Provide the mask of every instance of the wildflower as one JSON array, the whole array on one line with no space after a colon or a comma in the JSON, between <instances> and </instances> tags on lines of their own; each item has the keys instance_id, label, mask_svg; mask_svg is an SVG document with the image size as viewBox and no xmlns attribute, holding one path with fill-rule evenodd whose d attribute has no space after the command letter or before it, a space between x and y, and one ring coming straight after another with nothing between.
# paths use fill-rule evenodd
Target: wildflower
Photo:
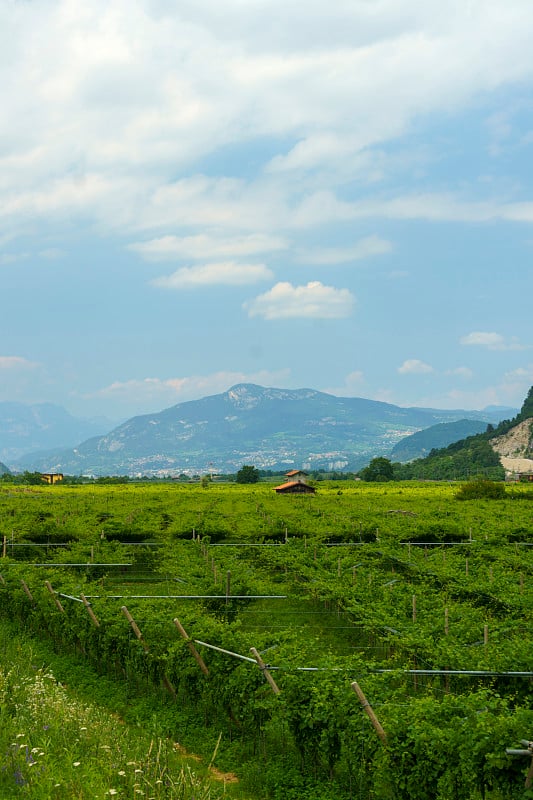
<instances>
[{"instance_id":1,"label":"wildflower","mask_svg":"<svg viewBox=\"0 0 533 800\"><path fill-rule=\"evenodd\" d=\"M120 770L118 773L118 775L123 776L127 775L125 774L127 773L123 770Z\"/></svg>"},{"instance_id":2,"label":"wildflower","mask_svg":"<svg viewBox=\"0 0 533 800\"><path fill-rule=\"evenodd\" d=\"M118 791L116 789L112 788L111 787L108 791L109 796L110 795L114 795L118 794Z\"/></svg>"},{"instance_id":3,"label":"wildflower","mask_svg":"<svg viewBox=\"0 0 533 800\"><path fill-rule=\"evenodd\" d=\"M15 783L20 786L24 785L27 783L26 782L23 775L22 774L18 769L14 774Z\"/></svg>"},{"instance_id":4,"label":"wildflower","mask_svg":"<svg viewBox=\"0 0 533 800\"><path fill-rule=\"evenodd\" d=\"M77 761L75 762L73 762L73 766L76 767L80 766L80 763L82 762Z\"/></svg>"}]
</instances>

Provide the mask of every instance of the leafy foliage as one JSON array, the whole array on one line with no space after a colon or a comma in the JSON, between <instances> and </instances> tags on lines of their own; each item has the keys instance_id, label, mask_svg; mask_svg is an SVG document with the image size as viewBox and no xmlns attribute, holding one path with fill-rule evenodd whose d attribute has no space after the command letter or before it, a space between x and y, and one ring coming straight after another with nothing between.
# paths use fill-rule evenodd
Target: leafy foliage
<instances>
[{"instance_id":1,"label":"leafy foliage","mask_svg":"<svg viewBox=\"0 0 533 800\"><path fill-rule=\"evenodd\" d=\"M499 500L505 498L506 492L504 484L492 481L482 478L476 478L462 485L457 492L455 496L457 500L471 500L486 499Z\"/></svg>"},{"instance_id":2,"label":"leafy foliage","mask_svg":"<svg viewBox=\"0 0 533 800\"><path fill-rule=\"evenodd\" d=\"M259 482L260 475L259 470L255 467L251 465L243 465L238 471L236 475L236 482L242 484L251 484Z\"/></svg>"},{"instance_id":3,"label":"leafy foliage","mask_svg":"<svg viewBox=\"0 0 533 800\"><path fill-rule=\"evenodd\" d=\"M128 698L143 697L144 710L136 709L138 726L158 725L158 730L209 758L221 731L220 764L239 769L248 796L316 800L358 798L421 800L525 800L523 785L527 763L505 756L505 749L532 735L529 681L508 674L531 669L531 600L528 584L533 568L528 540L531 506L516 499L533 496L530 487L517 485L498 502L454 503L456 487L444 484L342 482L322 482L319 497L278 497L270 484L238 485L149 484L37 487L0 485L0 531L6 538L6 555L1 564L0 613L55 644L58 651L81 654L84 667L125 688ZM364 688L389 737L386 749L380 744L349 685L355 677ZM274 696L256 665L245 660L252 646L258 649L282 691ZM208 677L201 672L172 621L178 616L209 669ZM147 653L119 609L125 603L142 630ZM101 626L95 627L78 596L88 596ZM62 593L63 613L56 607L43 581ZM410 674L406 670L424 667L432 674ZM33 601L25 594L21 579L31 588ZM130 533L142 534L142 542L128 538ZM164 687L173 686L175 699Z\"/></svg>"},{"instance_id":4,"label":"leafy foliage","mask_svg":"<svg viewBox=\"0 0 533 800\"><path fill-rule=\"evenodd\" d=\"M431 451L427 457L405 464L394 464L394 475L397 480L407 480L411 479L426 480L463 480L473 475L481 474L493 480L504 480L505 474L498 455L492 448L485 434L480 434L454 443L443 449Z\"/></svg>"},{"instance_id":5,"label":"leafy foliage","mask_svg":"<svg viewBox=\"0 0 533 800\"><path fill-rule=\"evenodd\" d=\"M372 459L369 465L359 472L359 476L362 480L370 482L383 482L392 480L394 476L393 473L393 467L390 460L384 457L377 457Z\"/></svg>"},{"instance_id":6,"label":"leafy foliage","mask_svg":"<svg viewBox=\"0 0 533 800\"><path fill-rule=\"evenodd\" d=\"M465 480L472 476L481 475L492 480L504 480L505 474L498 455L490 445L491 439L504 435L521 422L533 417L533 385L529 391L519 414L513 420L504 420L495 427L489 425L485 432L463 439L444 448L432 450L426 458L415 460L407 464L394 464L394 475L397 480L422 479L441 480Z\"/></svg>"}]
</instances>

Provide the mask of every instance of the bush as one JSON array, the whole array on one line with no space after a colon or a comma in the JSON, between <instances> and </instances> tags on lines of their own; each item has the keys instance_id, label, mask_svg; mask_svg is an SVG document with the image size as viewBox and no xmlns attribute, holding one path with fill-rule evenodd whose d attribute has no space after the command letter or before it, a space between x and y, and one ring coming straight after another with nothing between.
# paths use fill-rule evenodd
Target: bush
<instances>
[{"instance_id":1,"label":"bush","mask_svg":"<svg viewBox=\"0 0 533 800\"><path fill-rule=\"evenodd\" d=\"M462 485L454 496L459 500L486 499L502 499L506 497L506 492L504 484L482 478L476 478Z\"/></svg>"}]
</instances>

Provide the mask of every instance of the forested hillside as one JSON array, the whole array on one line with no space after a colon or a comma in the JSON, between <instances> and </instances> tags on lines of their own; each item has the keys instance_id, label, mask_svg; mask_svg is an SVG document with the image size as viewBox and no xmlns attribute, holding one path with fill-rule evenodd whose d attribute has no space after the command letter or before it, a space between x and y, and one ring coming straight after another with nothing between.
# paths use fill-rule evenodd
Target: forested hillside
<instances>
[{"instance_id":1,"label":"forested hillside","mask_svg":"<svg viewBox=\"0 0 533 800\"><path fill-rule=\"evenodd\" d=\"M426 458L415 460L407 464L394 464L394 475L396 479L404 480L408 479L457 480L466 479L475 475L482 475L494 480L504 480L505 471L501 463L499 454L493 446L494 440L500 439L526 420L533 419L533 387L532 385L518 415L511 420L504 420L495 427L489 424L485 432L469 437L451 444L444 448L432 450ZM526 455L530 451L531 441L528 441L524 449Z\"/></svg>"},{"instance_id":2,"label":"forested hillside","mask_svg":"<svg viewBox=\"0 0 533 800\"><path fill-rule=\"evenodd\" d=\"M406 437L396 444L391 453L391 460L405 462L426 457L432 450L444 448L453 443L466 438L486 431L487 423L480 420L463 419L456 421L437 424Z\"/></svg>"}]
</instances>

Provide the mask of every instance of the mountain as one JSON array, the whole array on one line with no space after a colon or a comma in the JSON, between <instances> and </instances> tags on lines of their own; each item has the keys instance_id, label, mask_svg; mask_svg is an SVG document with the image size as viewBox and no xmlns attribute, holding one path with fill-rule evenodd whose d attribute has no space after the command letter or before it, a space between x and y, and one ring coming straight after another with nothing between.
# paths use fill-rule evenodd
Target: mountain
<instances>
[{"instance_id":1,"label":"mountain","mask_svg":"<svg viewBox=\"0 0 533 800\"><path fill-rule=\"evenodd\" d=\"M406 462L427 456L432 450L441 448L470 436L484 432L487 427L487 423L479 420L462 419L457 421L445 423L439 423L428 428L417 432L403 439L393 447L390 457L393 462Z\"/></svg>"},{"instance_id":2,"label":"mountain","mask_svg":"<svg viewBox=\"0 0 533 800\"><path fill-rule=\"evenodd\" d=\"M0 459L11 463L26 454L39 450L61 447L71 447L87 438L101 434L113 427L113 423L103 420L95 421L77 418L71 415L62 407L49 403L30 405L13 402L0 402Z\"/></svg>"},{"instance_id":3,"label":"mountain","mask_svg":"<svg viewBox=\"0 0 533 800\"><path fill-rule=\"evenodd\" d=\"M288 390L266 388L251 384L238 384L224 393L182 403L157 413L134 417L105 435L92 438L72 449L26 457L17 463L17 469L60 471L69 474L101 475L120 474L151 476L185 473L235 472L245 463L264 469L287 469L294 466L310 469L360 469L375 455L388 454L398 440L416 431L438 423L470 417L479 419L483 412L447 411L399 407L391 404L359 398L342 398L310 389ZM495 418L488 414L486 422Z\"/></svg>"},{"instance_id":4,"label":"mountain","mask_svg":"<svg viewBox=\"0 0 533 800\"><path fill-rule=\"evenodd\" d=\"M474 475L482 475L494 479L502 479L508 474L523 472L533 472L533 385L529 391L520 411L514 418L501 421L496 427L489 425L486 431L455 442L443 448L432 450L427 457L418 459L402 465L395 465L394 476L399 479L465 479Z\"/></svg>"},{"instance_id":5,"label":"mountain","mask_svg":"<svg viewBox=\"0 0 533 800\"><path fill-rule=\"evenodd\" d=\"M11 472L10 471L6 465L1 462L0 463L0 475L4 474L8 474Z\"/></svg>"}]
</instances>

